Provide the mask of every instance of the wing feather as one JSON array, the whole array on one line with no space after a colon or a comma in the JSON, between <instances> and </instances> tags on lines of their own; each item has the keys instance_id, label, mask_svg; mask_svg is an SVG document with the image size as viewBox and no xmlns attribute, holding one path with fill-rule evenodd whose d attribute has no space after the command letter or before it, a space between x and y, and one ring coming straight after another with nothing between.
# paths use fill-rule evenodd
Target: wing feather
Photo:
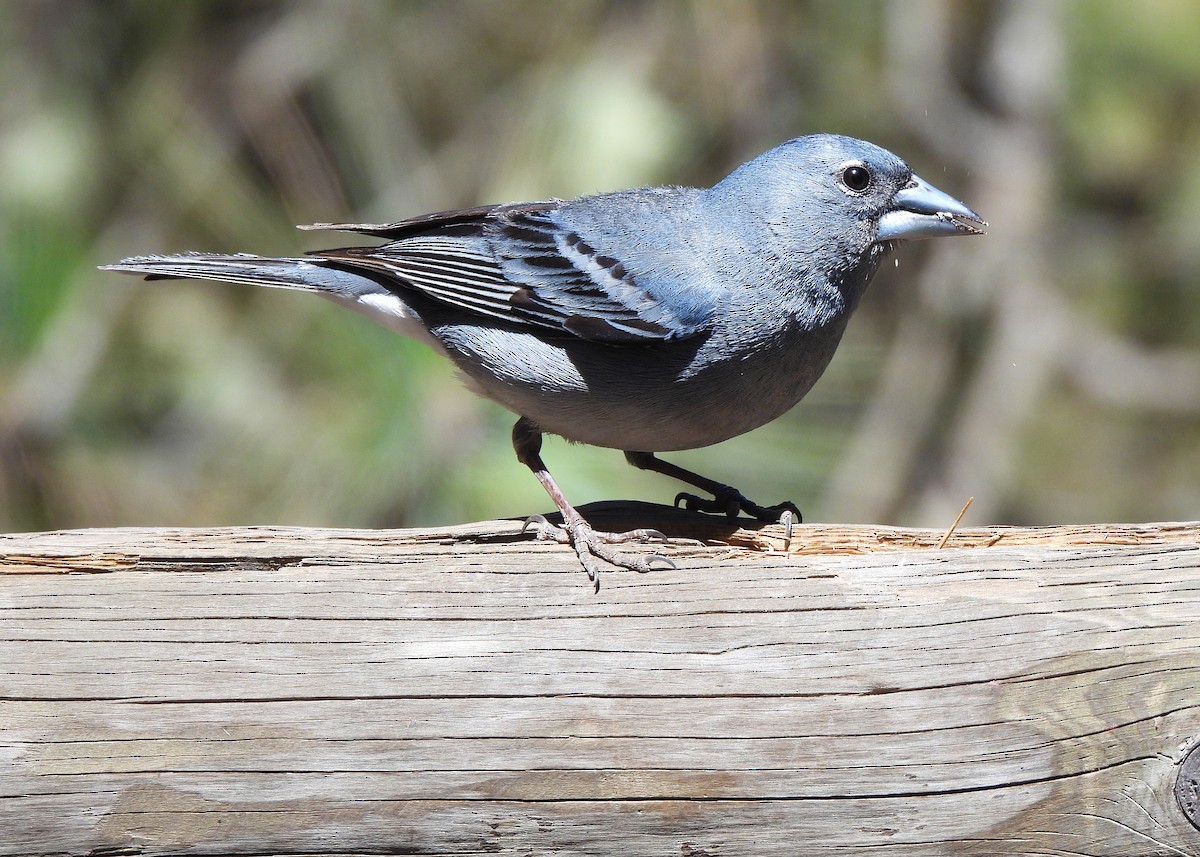
<instances>
[{"instance_id":1,"label":"wing feather","mask_svg":"<svg viewBox=\"0 0 1200 857\"><path fill-rule=\"evenodd\" d=\"M511 206L491 206L457 212L443 212L393 224L320 224L312 228L336 228L392 239L381 247L355 247L317 252L313 256L354 269L372 271L397 284L397 289L411 288L441 302L475 314L609 343L649 342L692 335L703 329L706 316L685 317L641 287L624 263L610 252L597 251L592 240L554 218L561 203L550 202Z\"/></svg>"}]
</instances>

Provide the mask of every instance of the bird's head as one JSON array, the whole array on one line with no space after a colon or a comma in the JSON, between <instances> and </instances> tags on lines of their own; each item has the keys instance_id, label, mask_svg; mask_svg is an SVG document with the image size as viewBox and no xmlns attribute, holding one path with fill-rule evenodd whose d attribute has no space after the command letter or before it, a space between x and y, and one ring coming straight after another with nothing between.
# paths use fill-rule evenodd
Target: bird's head
<instances>
[{"instance_id":1,"label":"bird's head","mask_svg":"<svg viewBox=\"0 0 1200 857\"><path fill-rule=\"evenodd\" d=\"M713 199L725 206L739 209L766 224L777 239L791 244L798 253L813 253L817 247L836 247L836 253L856 256L898 240L955 235L982 234L987 223L969 207L914 175L910 167L896 155L871 143L845 136L822 134L793 139L747 163L710 190Z\"/></svg>"}]
</instances>

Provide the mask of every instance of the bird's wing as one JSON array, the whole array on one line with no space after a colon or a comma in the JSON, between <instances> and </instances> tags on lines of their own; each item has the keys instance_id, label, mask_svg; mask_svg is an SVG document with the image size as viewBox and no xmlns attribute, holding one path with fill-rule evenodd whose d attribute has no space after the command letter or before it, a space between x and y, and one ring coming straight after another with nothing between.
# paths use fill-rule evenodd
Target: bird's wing
<instances>
[{"instance_id":1,"label":"bird's wing","mask_svg":"<svg viewBox=\"0 0 1200 857\"><path fill-rule=\"evenodd\" d=\"M691 336L703 330L713 308L678 298L683 289L663 288L651 272L635 277L620 260L593 247L587 236L562 224L554 216L560 203L544 202L444 212L391 224L322 224L315 228L336 228L392 239L380 247L320 251L311 255L359 270L366 270L397 280L441 302L472 313L609 343L643 343Z\"/></svg>"},{"instance_id":2,"label":"bird's wing","mask_svg":"<svg viewBox=\"0 0 1200 857\"><path fill-rule=\"evenodd\" d=\"M395 241L436 231L441 232L461 232L469 234L477 234L490 215L506 209L519 209L532 212L556 208L560 203L553 201L516 205L489 205L472 208L429 213L401 221L383 224L320 223L298 226L304 231L340 231L364 234Z\"/></svg>"}]
</instances>

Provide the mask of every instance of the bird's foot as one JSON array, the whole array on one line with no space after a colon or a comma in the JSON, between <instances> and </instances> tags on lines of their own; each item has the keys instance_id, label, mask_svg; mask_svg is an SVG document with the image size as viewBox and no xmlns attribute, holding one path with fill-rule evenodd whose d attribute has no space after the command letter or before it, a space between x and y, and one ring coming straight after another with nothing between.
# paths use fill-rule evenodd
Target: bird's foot
<instances>
[{"instance_id":1,"label":"bird's foot","mask_svg":"<svg viewBox=\"0 0 1200 857\"><path fill-rule=\"evenodd\" d=\"M759 521L771 523L783 523L788 526L792 523L802 523L803 519L798 507L790 501L764 507L750 501L738 490L730 486L721 485L714 493L714 497L710 499L687 493L679 493L675 499L675 505L690 511L723 514L735 519L742 511Z\"/></svg>"},{"instance_id":2,"label":"bird's foot","mask_svg":"<svg viewBox=\"0 0 1200 857\"><path fill-rule=\"evenodd\" d=\"M612 545L627 542L657 540L667 544L667 538L662 532L652 529L641 529L618 533L596 531L579 513L564 515L564 526L552 525L543 515L534 515L527 519L522 529L522 534L531 526L536 526L536 538L570 545L574 548L594 590L598 592L600 587L599 575L602 567L598 560L602 560L615 566L643 573L651 571L656 561L669 568L676 568L674 561L662 555L639 556L620 552L614 549Z\"/></svg>"}]
</instances>

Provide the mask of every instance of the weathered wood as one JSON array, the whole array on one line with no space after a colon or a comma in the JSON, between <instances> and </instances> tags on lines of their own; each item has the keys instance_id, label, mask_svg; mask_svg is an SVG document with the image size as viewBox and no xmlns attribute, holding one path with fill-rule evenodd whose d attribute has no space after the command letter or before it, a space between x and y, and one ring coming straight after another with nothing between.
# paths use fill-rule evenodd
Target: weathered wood
<instances>
[{"instance_id":1,"label":"weathered wood","mask_svg":"<svg viewBox=\"0 0 1200 857\"><path fill-rule=\"evenodd\" d=\"M0 536L0 832L0 854L279 854L352 853L709 855L808 854L1200 854L1200 839L1171 796L1179 761L1200 732L1200 524L964 530L936 551L942 532L804 525L785 556L778 528L747 529L658 507L607 507L588 510L601 526L649 525L716 543L666 548L680 566L644 575L613 571L594 596L567 548L521 539L514 521L421 531L333 531L268 528L206 530L105 530Z\"/></svg>"}]
</instances>

